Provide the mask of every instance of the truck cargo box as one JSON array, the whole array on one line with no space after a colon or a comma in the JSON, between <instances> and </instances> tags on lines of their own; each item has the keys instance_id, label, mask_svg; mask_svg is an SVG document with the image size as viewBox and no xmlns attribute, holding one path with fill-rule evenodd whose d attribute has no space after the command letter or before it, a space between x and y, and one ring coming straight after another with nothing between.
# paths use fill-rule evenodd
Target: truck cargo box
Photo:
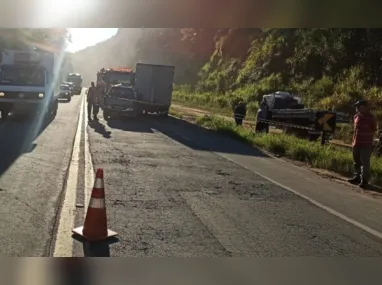
<instances>
[{"instance_id":1,"label":"truck cargo box","mask_svg":"<svg viewBox=\"0 0 382 285\"><path fill-rule=\"evenodd\" d=\"M160 65L137 63L136 68L135 83L135 87L140 95L140 99L143 103L142 108L147 112L168 112L171 105L173 86L175 67L173 66Z\"/></svg>"}]
</instances>

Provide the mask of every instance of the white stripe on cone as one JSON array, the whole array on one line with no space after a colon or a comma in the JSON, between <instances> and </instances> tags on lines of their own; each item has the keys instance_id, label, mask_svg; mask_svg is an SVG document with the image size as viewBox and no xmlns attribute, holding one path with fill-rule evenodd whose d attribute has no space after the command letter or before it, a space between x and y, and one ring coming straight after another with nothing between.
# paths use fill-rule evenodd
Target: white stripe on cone
<instances>
[{"instance_id":1,"label":"white stripe on cone","mask_svg":"<svg viewBox=\"0 0 382 285\"><path fill-rule=\"evenodd\" d=\"M101 198L91 198L90 202L89 203L89 208L92 208L101 209L105 208L105 199Z\"/></svg>"},{"instance_id":2,"label":"white stripe on cone","mask_svg":"<svg viewBox=\"0 0 382 285\"><path fill-rule=\"evenodd\" d=\"M104 187L104 183L103 179L99 178L96 178L95 183L94 181L94 186L93 188L99 189L103 189Z\"/></svg>"}]
</instances>

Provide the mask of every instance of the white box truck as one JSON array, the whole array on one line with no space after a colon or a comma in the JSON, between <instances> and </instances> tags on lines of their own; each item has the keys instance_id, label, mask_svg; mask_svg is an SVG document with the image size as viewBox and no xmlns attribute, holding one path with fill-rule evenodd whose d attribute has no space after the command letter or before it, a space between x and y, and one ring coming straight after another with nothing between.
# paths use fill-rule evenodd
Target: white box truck
<instances>
[{"instance_id":1,"label":"white box truck","mask_svg":"<svg viewBox=\"0 0 382 285\"><path fill-rule=\"evenodd\" d=\"M26 50L3 50L1 54L0 63L0 108L2 120L6 119L9 113L18 114L31 114L40 113L44 115L53 116L57 113L59 89L61 79L59 62L57 54L31 49Z\"/></svg>"},{"instance_id":2,"label":"white box truck","mask_svg":"<svg viewBox=\"0 0 382 285\"><path fill-rule=\"evenodd\" d=\"M136 69L134 86L138 94L138 101L142 102L140 107L144 113L156 113L162 115L167 116L171 105L175 67L173 66L138 63L136 65Z\"/></svg>"}]
</instances>

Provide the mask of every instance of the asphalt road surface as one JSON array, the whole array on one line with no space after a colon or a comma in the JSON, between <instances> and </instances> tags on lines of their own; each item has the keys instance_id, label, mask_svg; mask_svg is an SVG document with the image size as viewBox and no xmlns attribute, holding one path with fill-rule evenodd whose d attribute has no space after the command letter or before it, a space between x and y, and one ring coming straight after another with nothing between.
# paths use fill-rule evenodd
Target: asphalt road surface
<instances>
[{"instance_id":1,"label":"asphalt road surface","mask_svg":"<svg viewBox=\"0 0 382 285\"><path fill-rule=\"evenodd\" d=\"M324 179L303 169L304 178L288 179L281 174L297 170L242 144L174 118L151 117L103 120L101 110L98 122L88 122L83 96L75 95L70 103L60 103L57 117L49 125L38 128L36 122L22 121L11 121L0 123L0 256L54 256L169 257L259 257L344 256L361 257L382 256L380 211L382 202L345 188L341 185ZM71 236L72 227L82 226L94 178L94 170L100 167L104 169L108 227L119 234L119 238L107 243L89 244ZM310 189L306 179L312 180Z\"/></svg>"}]
</instances>

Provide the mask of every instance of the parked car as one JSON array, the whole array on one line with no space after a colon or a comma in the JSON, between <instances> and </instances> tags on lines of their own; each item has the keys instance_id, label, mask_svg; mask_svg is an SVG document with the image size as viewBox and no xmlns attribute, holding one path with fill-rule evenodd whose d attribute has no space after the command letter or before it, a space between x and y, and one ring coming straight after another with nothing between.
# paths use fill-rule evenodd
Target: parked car
<instances>
[{"instance_id":1,"label":"parked car","mask_svg":"<svg viewBox=\"0 0 382 285\"><path fill-rule=\"evenodd\" d=\"M103 102L103 115L105 120L107 120L114 116L136 116L142 113L139 104L137 101L137 94L133 88L120 84L112 86L108 92L105 96Z\"/></svg>"},{"instance_id":2,"label":"parked car","mask_svg":"<svg viewBox=\"0 0 382 285\"><path fill-rule=\"evenodd\" d=\"M73 96L75 92L74 93L74 88L75 86L73 82L65 82L62 84L65 84L69 86L71 91L71 96Z\"/></svg>"},{"instance_id":3,"label":"parked car","mask_svg":"<svg viewBox=\"0 0 382 285\"><path fill-rule=\"evenodd\" d=\"M72 101L71 100L71 95L72 97L71 93L70 86L65 84L61 84L60 87L60 89L59 98L63 98L67 99L68 102Z\"/></svg>"}]
</instances>

